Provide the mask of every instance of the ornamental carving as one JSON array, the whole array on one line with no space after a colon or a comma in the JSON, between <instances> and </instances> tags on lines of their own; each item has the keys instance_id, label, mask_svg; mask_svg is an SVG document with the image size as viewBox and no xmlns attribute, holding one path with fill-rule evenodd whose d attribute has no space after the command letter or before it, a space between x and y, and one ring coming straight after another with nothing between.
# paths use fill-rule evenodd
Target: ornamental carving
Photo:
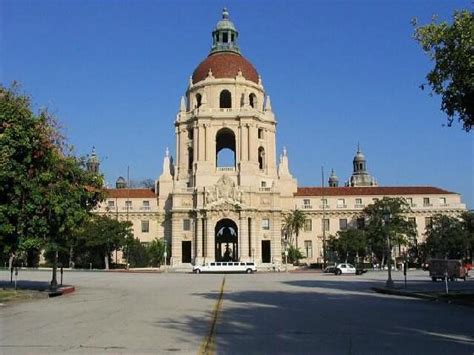
<instances>
[{"instance_id":1,"label":"ornamental carving","mask_svg":"<svg viewBox=\"0 0 474 355\"><path fill-rule=\"evenodd\" d=\"M206 205L215 206L220 206L224 209L232 209L239 206L243 203L243 194L235 185L232 179L226 175L223 175L217 182L214 186L208 189L205 196L206 201Z\"/></svg>"}]
</instances>

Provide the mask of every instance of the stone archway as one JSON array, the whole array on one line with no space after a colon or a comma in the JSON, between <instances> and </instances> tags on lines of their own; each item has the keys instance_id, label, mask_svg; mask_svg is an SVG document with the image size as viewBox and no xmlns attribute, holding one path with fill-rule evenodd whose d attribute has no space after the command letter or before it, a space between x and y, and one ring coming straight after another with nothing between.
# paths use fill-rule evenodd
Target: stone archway
<instances>
[{"instance_id":1,"label":"stone archway","mask_svg":"<svg viewBox=\"0 0 474 355\"><path fill-rule=\"evenodd\" d=\"M239 261L238 248L238 228L235 222L230 219L226 218L220 220L216 223L215 230L215 257L216 261Z\"/></svg>"}]
</instances>

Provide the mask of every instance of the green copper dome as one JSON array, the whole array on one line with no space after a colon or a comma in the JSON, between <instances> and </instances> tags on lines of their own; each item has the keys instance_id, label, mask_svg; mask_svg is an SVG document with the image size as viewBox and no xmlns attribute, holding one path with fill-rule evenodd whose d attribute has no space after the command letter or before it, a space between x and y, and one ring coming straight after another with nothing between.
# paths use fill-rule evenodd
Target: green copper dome
<instances>
[{"instance_id":1,"label":"green copper dome","mask_svg":"<svg viewBox=\"0 0 474 355\"><path fill-rule=\"evenodd\" d=\"M222 12L222 19L217 23L216 27L212 33L213 43L211 50L211 55L218 52L232 52L240 54L240 50L237 43L238 33L233 23L229 18L229 13L225 7Z\"/></svg>"}]
</instances>

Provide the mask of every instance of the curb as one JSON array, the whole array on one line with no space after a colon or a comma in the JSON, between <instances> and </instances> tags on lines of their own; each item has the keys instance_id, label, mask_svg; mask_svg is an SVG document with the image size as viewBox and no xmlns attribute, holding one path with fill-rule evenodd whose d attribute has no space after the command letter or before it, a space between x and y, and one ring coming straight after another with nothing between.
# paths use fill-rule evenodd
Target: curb
<instances>
[{"instance_id":1,"label":"curb","mask_svg":"<svg viewBox=\"0 0 474 355\"><path fill-rule=\"evenodd\" d=\"M438 297L431 295L423 293L421 293L406 291L398 289L391 289L376 287L372 287L371 289L377 293L395 295L409 297L416 298L432 300L436 300L439 298Z\"/></svg>"},{"instance_id":2,"label":"curb","mask_svg":"<svg viewBox=\"0 0 474 355\"><path fill-rule=\"evenodd\" d=\"M56 290L52 291L48 291L48 295L50 298L53 297L61 296L67 294L69 294L75 292L75 287L73 286L64 286L66 287L61 287Z\"/></svg>"}]
</instances>

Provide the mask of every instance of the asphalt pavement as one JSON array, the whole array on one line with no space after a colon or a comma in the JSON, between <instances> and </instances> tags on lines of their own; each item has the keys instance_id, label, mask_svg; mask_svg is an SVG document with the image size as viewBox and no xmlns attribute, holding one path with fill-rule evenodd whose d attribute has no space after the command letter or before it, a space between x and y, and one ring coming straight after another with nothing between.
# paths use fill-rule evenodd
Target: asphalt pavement
<instances>
[{"instance_id":1,"label":"asphalt pavement","mask_svg":"<svg viewBox=\"0 0 474 355\"><path fill-rule=\"evenodd\" d=\"M76 292L61 297L40 299L0 306L0 354L56 354L60 353L101 354L198 354L207 351L221 354L474 354L474 328L472 324L474 308L400 296L377 294L371 287L383 286L387 272L371 272L358 276L337 276L318 273L267 273L228 275L200 275L176 273L117 273L76 271L64 273L64 282L75 286ZM422 290L444 290L444 283L432 283L426 272L413 271L408 274L408 288ZM19 271L19 284L27 281L38 285L49 282L50 272ZM452 289L474 290L474 280L451 283ZM403 287L403 275L395 271L394 276L397 287ZM8 271L0 271L0 286L9 280Z\"/></svg>"}]
</instances>

